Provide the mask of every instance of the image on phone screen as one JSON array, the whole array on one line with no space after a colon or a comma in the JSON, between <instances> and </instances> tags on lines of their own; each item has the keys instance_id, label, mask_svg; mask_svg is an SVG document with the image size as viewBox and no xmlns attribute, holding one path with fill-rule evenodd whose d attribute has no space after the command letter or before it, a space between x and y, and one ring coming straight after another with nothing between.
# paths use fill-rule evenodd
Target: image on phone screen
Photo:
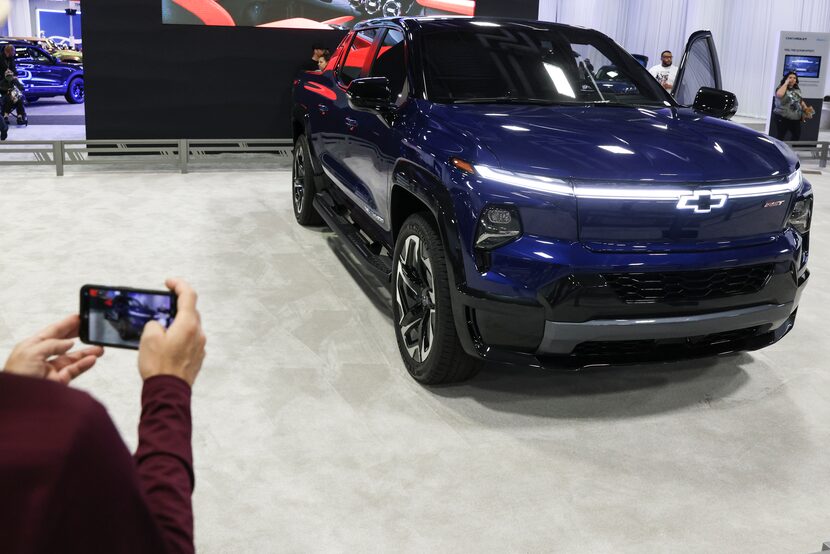
<instances>
[{"instance_id":1,"label":"image on phone screen","mask_svg":"<svg viewBox=\"0 0 830 554\"><path fill-rule=\"evenodd\" d=\"M82 307L84 332L81 337L86 343L133 348L138 348L141 335L146 324L154 319L166 328L171 324L175 313L175 298L168 292L159 292L119 288L108 288L87 285L82 290Z\"/></svg>"}]
</instances>

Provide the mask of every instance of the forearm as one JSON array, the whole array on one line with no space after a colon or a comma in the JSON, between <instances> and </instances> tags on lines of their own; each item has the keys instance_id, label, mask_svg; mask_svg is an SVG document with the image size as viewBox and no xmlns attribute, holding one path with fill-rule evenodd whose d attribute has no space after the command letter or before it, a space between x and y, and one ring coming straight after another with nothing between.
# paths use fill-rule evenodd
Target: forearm
<instances>
[{"instance_id":1,"label":"forearm","mask_svg":"<svg viewBox=\"0 0 830 554\"><path fill-rule=\"evenodd\" d=\"M149 508L160 528L169 552L193 552L193 524L191 496L194 485L192 463L190 402L191 390L187 383L175 377L167 376L156 376L145 380L142 395L142 412L139 427L139 444L134 456L141 486L148 503Z\"/></svg>"}]
</instances>

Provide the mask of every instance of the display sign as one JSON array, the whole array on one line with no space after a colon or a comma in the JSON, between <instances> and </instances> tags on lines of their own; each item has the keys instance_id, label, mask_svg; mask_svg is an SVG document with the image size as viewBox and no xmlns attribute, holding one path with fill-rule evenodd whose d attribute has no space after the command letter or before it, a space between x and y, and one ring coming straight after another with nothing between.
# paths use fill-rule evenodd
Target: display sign
<instances>
[{"instance_id":1,"label":"display sign","mask_svg":"<svg viewBox=\"0 0 830 554\"><path fill-rule=\"evenodd\" d=\"M213 25L224 26L255 26L275 28L332 29L348 29L361 21L374 18L404 16L475 15L475 0L162 0L162 21L167 24Z\"/></svg>"},{"instance_id":2,"label":"display sign","mask_svg":"<svg viewBox=\"0 0 830 554\"><path fill-rule=\"evenodd\" d=\"M81 46L82 27L81 24L82 18L80 12L73 13L69 13L65 10L36 9L37 31L38 36L50 38L58 45L64 47L70 47Z\"/></svg>"}]
</instances>

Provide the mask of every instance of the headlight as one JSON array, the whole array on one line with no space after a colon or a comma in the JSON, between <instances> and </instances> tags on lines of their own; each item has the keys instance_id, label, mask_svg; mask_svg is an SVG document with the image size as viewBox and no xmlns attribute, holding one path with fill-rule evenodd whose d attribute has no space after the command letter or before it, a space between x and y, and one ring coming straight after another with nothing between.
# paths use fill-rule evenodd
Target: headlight
<instances>
[{"instance_id":1,"label":"headlight","mask_svg":"<svg viewBox=\"0 0 830 554\"><path fill-rule=\"evenodd\" d=\"M522 232L522 228L518 211L515 207L490 205L483 210L479 220L475 243L476 249L491 250L508 243L519 237Z\"/></svg>"},{"instance_id":2,"label":"headlight","mask_svg":"<svg viewBox=\"0 0 830 554\"><path fill-rule=\"evenodd\" d=\"M559 179L541 176L519 173L506 170L493 168L485 165L474 165L475 172L483 178L515 186L548 192L561 195L573 196L574 192L572 186L566 182Z\"/></svg>"},{"instance_id":3,"label":"headlight","mask_svg":"<svg viewBox=\"0 0 830 554\"><path fill-rule=\"evenodd\" d=\"M810 230L812 211L813 200L811 196L803 199L796 201L790 214L788 225L795 229L799 234L804 235Z\"/></svg>"}]
</instances>

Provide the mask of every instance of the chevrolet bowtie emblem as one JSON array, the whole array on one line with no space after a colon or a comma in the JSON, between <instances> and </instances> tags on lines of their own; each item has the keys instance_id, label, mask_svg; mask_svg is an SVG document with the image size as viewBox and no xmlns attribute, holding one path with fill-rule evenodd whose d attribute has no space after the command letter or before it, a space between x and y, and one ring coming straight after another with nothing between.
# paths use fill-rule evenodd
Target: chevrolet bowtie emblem
<instances>
[{"instance_id":1,"label":"chevrolet bowtie emblem","mask_svg":"<svg viewBox=\"0 0 830 554\"><path fill-rule=\"evenodd\" d=\"M708 213L715 209L722 208L726 203L728 196L724 194L719 194L706 190L698 190L690 195L685 195L680 197L676 206L677 209L687 209L692 210L696 213Z\"/></svg>"}]
</instances>

